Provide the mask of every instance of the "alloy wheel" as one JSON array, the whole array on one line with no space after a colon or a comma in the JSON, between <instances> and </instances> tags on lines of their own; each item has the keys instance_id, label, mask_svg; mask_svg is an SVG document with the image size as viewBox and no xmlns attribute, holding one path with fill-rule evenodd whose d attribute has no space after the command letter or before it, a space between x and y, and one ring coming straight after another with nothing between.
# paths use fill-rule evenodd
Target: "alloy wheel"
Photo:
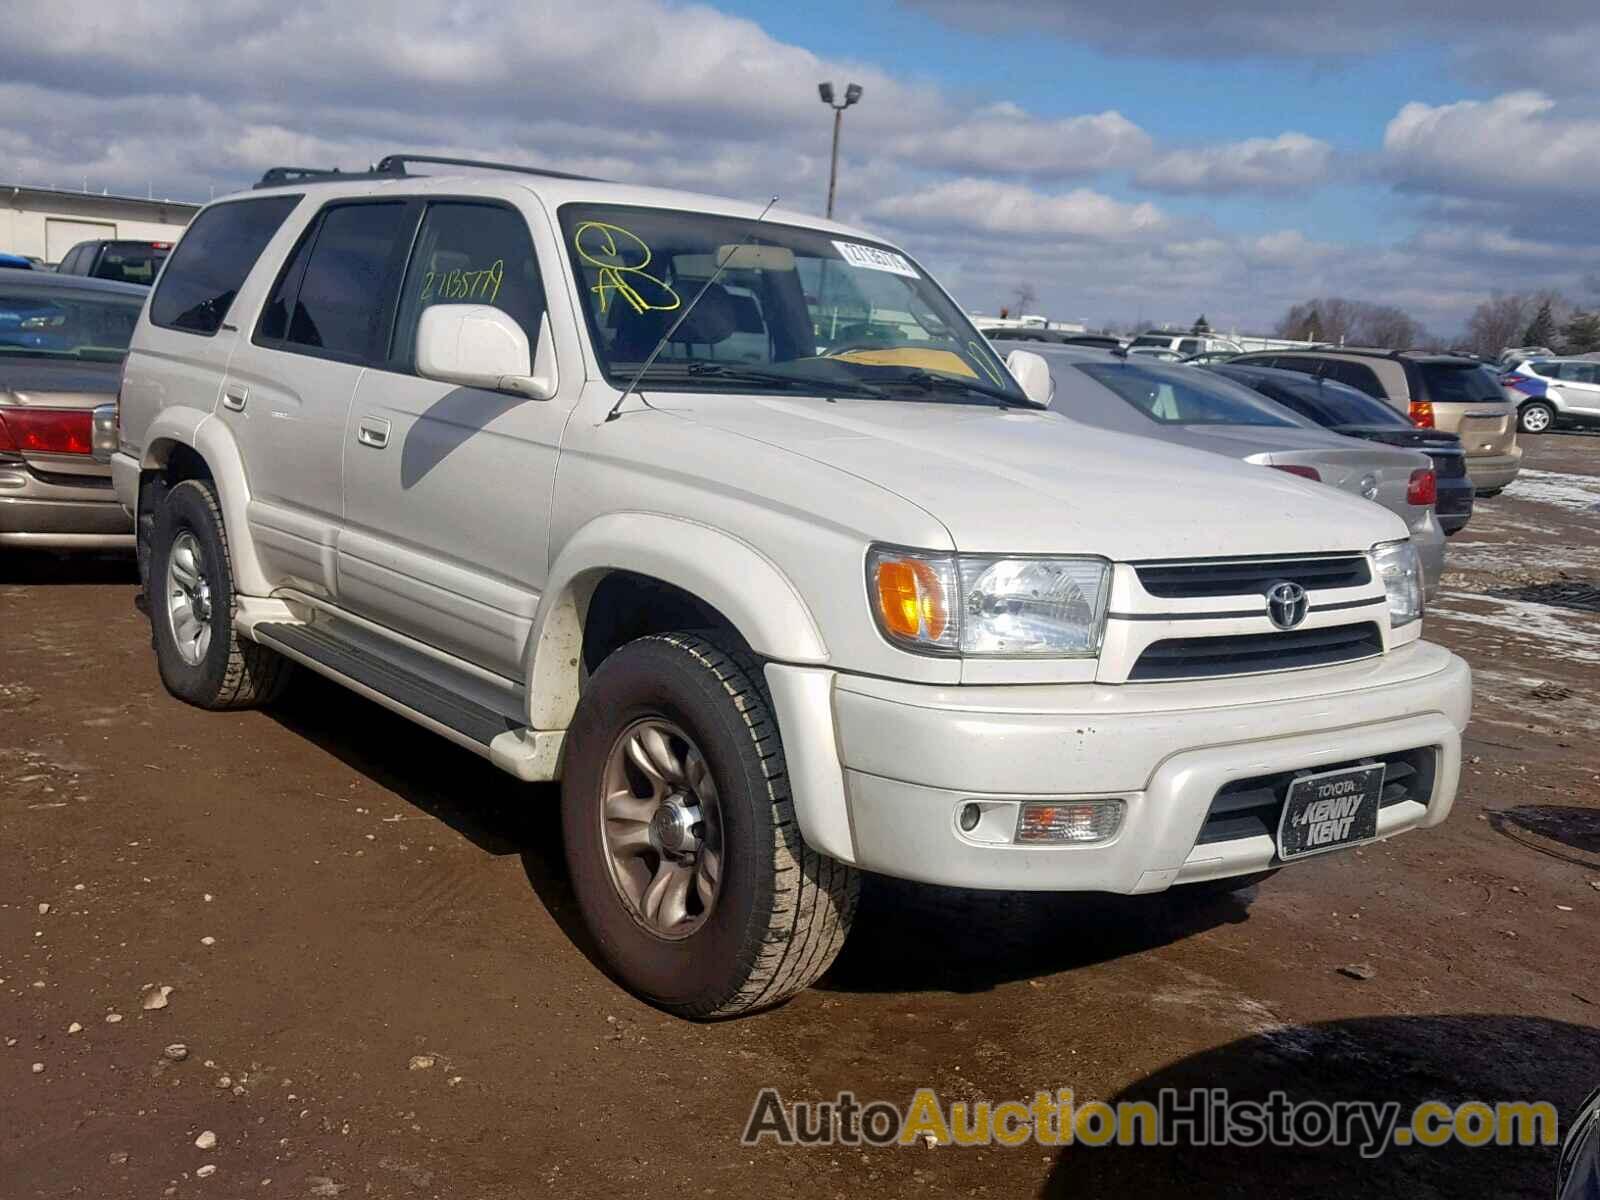
<instances>
[{"instance_id":1,"label":"alloy wheel","mask_svg":"<svg viewBox=\"0 0 1600 1200\"><path fill-rule=\"evenodd\" d=\"M714 909L722 882L723 858L719 796L702 751L680 727L658 716L636 721L621 732L609 753L602 776L601 837L612 883L635 919L656 936L676 941L697 932Z\"/></svg>"}]
</instances>

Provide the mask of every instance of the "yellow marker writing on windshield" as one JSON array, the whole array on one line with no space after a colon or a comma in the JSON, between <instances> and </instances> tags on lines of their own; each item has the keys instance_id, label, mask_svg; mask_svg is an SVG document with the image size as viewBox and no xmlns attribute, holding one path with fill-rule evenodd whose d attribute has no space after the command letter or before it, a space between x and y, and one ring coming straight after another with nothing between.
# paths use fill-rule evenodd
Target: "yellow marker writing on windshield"
<instances>
[{"instance_id":1,"label":"yellow marker writing on windshield","mask_svg":"<svg viewBox=\"0 0 1600 1200\"><path fill-rule=\"evenodd\" d=\"M618 294L638 312L676 310L681 304L681 298L665 281L644 271L653 258L648 245L635 234L621 227L590 220L579 226L574 234L574 245L584 262L598 269L598 281L591 289L597 295L601 314L605 315L612 293ZM628 263L625 256L630 252L639 261Z\"/></svg>"},{"instance_id":2,"label":"yellow marker writing on windshield","mask_svg":"<svg viewBox=\"0 0 1600 1200\"><path fill-rule=\"evenodd\" d=\"M967 345L979 365L996 386L1004 387L1005 383L1001 376L997 373L991 365L988 358L976 341L969 341Z\"/></svg>"}]
</instances>

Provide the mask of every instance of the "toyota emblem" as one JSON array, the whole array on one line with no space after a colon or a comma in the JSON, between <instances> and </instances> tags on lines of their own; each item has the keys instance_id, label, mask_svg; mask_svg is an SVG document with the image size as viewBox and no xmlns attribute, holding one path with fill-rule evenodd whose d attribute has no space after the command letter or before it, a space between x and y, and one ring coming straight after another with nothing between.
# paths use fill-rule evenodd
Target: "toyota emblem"
<instances>
[{"instance_id":1,"label":"toyota emblem","mask_svg":"<svg viewBox=\"0 0 1600 1200\"><path fill-rule=\"evenodd\" d=\"M1304 620L1309 607L1307 593L1300 584L1290 581L1280 581L1270 586L1266 593L1267 605L1269 618L1276 627L1283 630L1295 628Z\"/></svg>"}]
</instances>

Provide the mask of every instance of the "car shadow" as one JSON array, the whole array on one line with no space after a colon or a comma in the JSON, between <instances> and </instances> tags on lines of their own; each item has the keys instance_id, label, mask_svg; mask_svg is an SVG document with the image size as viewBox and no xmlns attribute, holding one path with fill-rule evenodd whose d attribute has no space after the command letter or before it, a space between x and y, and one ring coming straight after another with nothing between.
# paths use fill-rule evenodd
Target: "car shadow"
<instances>
[{"instance_id":1,"label":"car shadow","mask_svg":"<svg viewBox=\"0 0 1600 1200\"><path fill-rule=\"evenodd\" d=\"M1495 831L1531 849L1592 869L1600 869L1600 808L1560 805L1524 805L1488 813L1489 824Z\"/></svg>"},{"instance_id":2,"label":"car shadow","mask_svg":"<svg viewBox=\"0 0 1600 1200\"><path fill-rule=\"evenodd\" d=\"M1204 894L1182 888L1152 896L1125 896L1089 893L1017 893L946 888L870 875L864 877L861 905L843 954L818 987L840 992L986 991L1005 983L1075 969L1173 943L1220 925L1246 921L1256 888L1232 894Z\"/></svg>"},{"instance_id":3,"label":"car shadow","mask_svg":"<svg viewBox=\"0 0 1600 1200\"><path fill-rule=\"evenodd\" d=\"M861 907L843 955L817 986L838 992L985 991L1006 982L1059 972L1164 945L1216 926L1245 920L1255 891L1207 897L1179 889L1157 896L984 892L921 885L869 874L864 877ZM518 855L532 890L569 940L602 972L606 970L583 923L569 882L560 833L557 785L521 783L483 759L320 676L302 670L288 693L265 712L285 729L309 741L418 810L444 823L489 856Z\"/></svg>"},{"instance_id":4,"label":"car shadow","mask_svg":"<svg viewBox=\"0 0 1600 1200\"><path fill-rule=\"evenodd\" d=\"M558 785L522 783L477 755L310 671L300 671L287 694L265 711L288 731L308 740L407 803L453 829L487 855L518 856L532 890L567 937L599 970L605 970L584 927L568 880L560 830Z\"/></svg>"},{"instance_id":5,"label":"car shadow","mask_svg":"<svg viewBox=\"0 0 1600 1200\"><path fill-rule=\"evenodd\" d=\"M1196 1089L1224 1089L1231 1100L1265 1101L1276 1091L1295 1102L1396 1101L1405 1117L1424 1101L1549 1101L1565 1121L1600 1079L1600 1029L1541 1018L1512 1015L1428 1015L1353 1019L1275 1029L1182 1059L1104 1100L1158 1103L1167 1088L1187 1102ZM1410 1200L1459 1200L1463 1197L1548 1198L1553 1182L1557 1148L1550 1145L1390 1147L1370 1160L1352 1146L1207 1145L1187 1134L1166 1145L1068 1146L1058 1152L1041 1197L1136 1196L1144 1200L1220 1196L1322 1197L1343 1194Z\"/></svg>"},{"instance_id":6,"label":"car shadow","mask_svg":"<svg viewBox=\"0 0 1600 1200\"><path fill-rule=\"evenodd\" d=\"M139 581L137 563L132 549L125 552L57 552L0 548L0 585L35 585L44 586L124 584L137 585Z\"/></svg>"}]
</instances>

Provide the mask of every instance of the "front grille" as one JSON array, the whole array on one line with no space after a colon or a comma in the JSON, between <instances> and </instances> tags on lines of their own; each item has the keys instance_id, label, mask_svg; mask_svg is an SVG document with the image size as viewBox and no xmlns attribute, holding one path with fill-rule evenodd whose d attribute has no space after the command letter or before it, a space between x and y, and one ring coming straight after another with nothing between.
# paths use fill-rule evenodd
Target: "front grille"
<instances>
[{"instance_id":1,"label":"front grille","mask_svg":"<svg viewBox=\"0 0 1600 1200\"><path fill-rule=\"evenodd\" d=\"M1168 639L1151 643L1140 656L1129 675L1130 682L1184 679L1288 670L1349 662L1383 653L1382 635L1376 622L1258 634Z\"/></svg>"},{"instance_id":2,"label":"front grille","mask_svg":"<svg viewBox=\"0 0 1600 1200\"><path fill-rule=\"evenodd\" d=\"M1141 585L1152 596L1164 598L1188 598L1262 594L1273 584L1284 581L1297 582L1308 590L1357 587L1368 584L1371 578L1368 560L1364 553L1321 557L1230 560L1196 560L1134 564Z\"/></svg>"},{"instance_id":3,"label":"front grille","mask_svg":"<svg viewBox=\"0 0 1600 1200\"><path fill-rule=\"evenodd\" d=\"M1380 808L1410 800L1426 805L1432 797L1437 756L1436 748L1424 747L1382 756L1232 781L1222 787L1214 797L1196 843L1202 845L1264 835L1276 837L1279 820L1290 784L1299 776L1381 762L1386 766Z\"/></svg>"}]
</instances>

